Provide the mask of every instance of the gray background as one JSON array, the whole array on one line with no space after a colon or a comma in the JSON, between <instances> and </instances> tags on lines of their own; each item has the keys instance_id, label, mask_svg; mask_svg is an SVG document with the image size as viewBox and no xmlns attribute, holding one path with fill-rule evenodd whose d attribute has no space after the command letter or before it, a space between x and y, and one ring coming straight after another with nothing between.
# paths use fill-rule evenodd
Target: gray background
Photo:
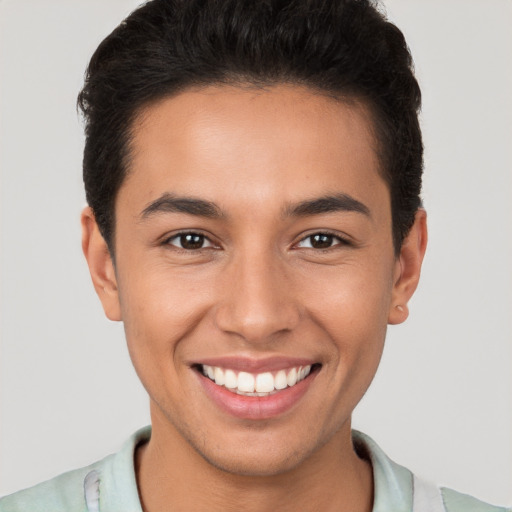
<instances>
[{"instance_id":1,"label":"gray background","mask_svg":"<svg viewBox=\"0 0 512 512\"><path fill-rule=\"evenodd\" d=\"M411 305L411 317L405 325L390 328L384 359L373 386L355 413L354 425L374 437L393 459L432 480L498 503L512 505L512 232L511 176L512 92L512 1L504 0L388 0L386 4L389 15L405 33L413 52L425 99L422 119L426 149L425 204L429 214L430 242L420 287ZM133 0L5 0L0 3L0 139L1 193L0 494L8 493L74 467L82 466L118 449L124 438L149 421L147 399L132 369L123 340L122 325L107 322L95 296L80 249L79 213L84 204L80 173L83 138L74 103L88 58L102 38L138 3Z\"/></svg>"}]
</instances>

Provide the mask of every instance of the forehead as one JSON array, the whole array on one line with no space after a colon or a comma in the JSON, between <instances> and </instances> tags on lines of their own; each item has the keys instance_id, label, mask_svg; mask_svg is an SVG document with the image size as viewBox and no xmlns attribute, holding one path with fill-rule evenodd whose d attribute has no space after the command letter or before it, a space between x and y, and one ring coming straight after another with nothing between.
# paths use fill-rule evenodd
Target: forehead
<instances>
[{"instance_id":1,"label":"forehead","mask_svg":"<svg viewBox=\"0 0 512 512\"><path fill-rule=\"evenodd\" d=\"M150 202L163 192L200 196L217 203L238 201L241 205L266 199L279 203L301 200L304 196L343 192L368 201L378 189L388 189L380 177L378 160L370 115L364 105L339 101L302 87L282 85L263 89L222 86L190 90L160 101L148 107L139 115L134 124L129 174L119 193L126 195L124 188L136 192L140 205Z\"/></svg>"}]
</instances>

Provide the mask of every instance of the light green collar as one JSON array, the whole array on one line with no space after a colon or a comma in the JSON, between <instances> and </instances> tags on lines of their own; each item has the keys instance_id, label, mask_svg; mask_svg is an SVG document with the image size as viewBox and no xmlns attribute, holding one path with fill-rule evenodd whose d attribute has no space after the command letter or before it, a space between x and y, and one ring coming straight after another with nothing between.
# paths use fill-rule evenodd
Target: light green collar
<instances>
[{"instance_id":1,"label":"light green collar","mask_svg":"<svg viewBox=\"0 0 512 512\"><path fill-rule=\"evenodd\" d=\"M101 512L142 512L137 487L134 464L134 457L136 446L149 440L152 428L148 426L138 431L126 441L122 448L117 454L107 457L99 471L99 499ZM353 431L353 441L357 453L370 461L373 469L374 485L374 501L373 512L410 512L412 508L413 477L410 471L390 460L371 438L357 431Z\"/></svg>"}]
</instances>

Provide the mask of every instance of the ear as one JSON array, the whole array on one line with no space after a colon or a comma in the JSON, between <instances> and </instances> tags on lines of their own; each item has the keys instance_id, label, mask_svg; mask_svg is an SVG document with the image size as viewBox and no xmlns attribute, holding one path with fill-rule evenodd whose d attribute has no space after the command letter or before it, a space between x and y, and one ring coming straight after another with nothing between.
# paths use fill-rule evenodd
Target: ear
<instances>
[{"instance_id":1,"label":"ear","mask_svg":"<svg viewBox=\"0 0 512 512\"><path fill-rule=\"evenodd\" d=\"M407 304L415 291L419 281L423 259L425 253L427 242L427 234L426 213L424 209L419 209L416 214L414 223L408 235L404 240L398 257L395 264L395 271L392 298L388 319L388 324L398 324L404 322L407 318L409 313Z\"/></svg>"},{"instance_id":2,"label":"ear","mask_svg":"<svg viewBox=\"0 0 512 512\"><path fill-rule=\"evenodd\" d=\"M81 216L82 234L82 249L88 264L94 287L103 307L105 314L110 320L119 321L122 319L119 299L117 282L114 265L107 245L100 231L95 219L94 213L90 207L86 207L82 212Z\"/></svg>"}]
</instances>

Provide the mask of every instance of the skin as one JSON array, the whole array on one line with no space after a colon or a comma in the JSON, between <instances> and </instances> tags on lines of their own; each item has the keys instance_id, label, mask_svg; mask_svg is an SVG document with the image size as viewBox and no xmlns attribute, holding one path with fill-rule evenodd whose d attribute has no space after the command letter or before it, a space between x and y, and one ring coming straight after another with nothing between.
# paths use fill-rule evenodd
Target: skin
<instances>
[{"instance_id":1,"label":"skin","mask_svg":"<svg viewBox=\"0 0 512 512\"><path fill-rule=\"evenodd\" d=\"M300 87L282 85L262 90L224 86L187 91L148 107L135 122L131 169L116 198L115 267L89 208L82 213L83 247L97 292L109 319L123 321L132 361L150 397L153 432L150 442L137 451L136 468L141 500L145 511L183 510L246 511L302 510L371 511L373 500L372 468L353 451L350 430L350 415L373 379L382 353L387 325L403 322L408 315L407 304L417 285L426 244L426 213L421 209L397 257L393 249L389 187L380 177L370 116L363 105L339 102ZM307 358L321 364L304 395L289 411L265 420L241 419L219 409L205 393L190 363L223 356L240 356L255 359L276 356ZM213 202L221 215L215 218L173 211L142 212L166 193ZM369 212L340 210L291 216L295 204L335 194L344 194L363 204ZM183 249L176 234L183 230L205 235L202 249ZM324 249L313 247L311 235L322 233L332 235Z\"/></svg>"}]
</instances>

